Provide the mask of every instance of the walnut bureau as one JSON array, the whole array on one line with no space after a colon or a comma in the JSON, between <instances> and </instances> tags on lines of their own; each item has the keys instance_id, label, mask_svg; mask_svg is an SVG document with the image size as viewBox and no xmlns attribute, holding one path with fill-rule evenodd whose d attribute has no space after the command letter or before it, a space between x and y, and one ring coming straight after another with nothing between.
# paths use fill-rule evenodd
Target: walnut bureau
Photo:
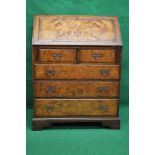
<instances>
[{"instance_id":1,"label":"walnut bureau","mask_svg":"<svg viewBox=\"0 0 155 155\"><path fill-rule=\"evenodd\" d=\"M108 16L69 16L65 15L49 16L39 15L34 17L32 44L32 58L33 80L33 90L34 101L33 105L34 113L34 117L32 120L32 126L33 130L40 130L46 127L50 127L53 123L70 122L99 122L104 127L108 127L114 129L120 129L119 107L119 103L121 68L121 64L122 42L118 19L115 15L114 17Z\"/></svg>"}]
</instances>

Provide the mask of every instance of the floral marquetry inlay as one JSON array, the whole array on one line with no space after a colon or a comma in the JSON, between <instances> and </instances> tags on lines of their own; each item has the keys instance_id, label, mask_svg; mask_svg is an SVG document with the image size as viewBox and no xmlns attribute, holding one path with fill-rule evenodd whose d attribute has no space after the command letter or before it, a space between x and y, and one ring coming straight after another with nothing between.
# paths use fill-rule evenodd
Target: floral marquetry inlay
<instances>
[{"instance_id":1,"label":"floral marquetry inlay","mask_svg":"<svg viewBox=\"0 0 155 155\"><path fill-rule=\"evenodd\" d=\"M109 45L116 45L121 44L121 42L119 28L116 29L116 27L119 27L117 17L113 17L99 16L98 17L92 16L36 16L34 22L33 43L34 44L38 44L42 45L46 44L52 45L50 44L57 45L69 45L67 44L76 45L90 45L88 44L97 45Z\"/></svg>"},{"instance_id":2,"label":"floral marquetry inlay","mask_svg":"<svg viewBox=\"0 0 155 155\"><path fill-rule=\"evenodd\" d=\"M90 20L61 20L57 19L53 20L45 19L44 20L40 20L40 25L39 38L45 40L50 40L48 39L55 41L74 41L88 41L107 40L112 40L115 38L114 27L112 21L108 20L98 20L94 21Z\"/></svg>"}]
</instances>

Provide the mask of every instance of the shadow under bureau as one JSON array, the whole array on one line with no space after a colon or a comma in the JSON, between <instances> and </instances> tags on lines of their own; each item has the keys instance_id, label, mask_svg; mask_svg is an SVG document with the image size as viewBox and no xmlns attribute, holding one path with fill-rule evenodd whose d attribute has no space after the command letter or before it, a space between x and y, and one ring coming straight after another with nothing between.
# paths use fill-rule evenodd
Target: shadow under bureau
<instances>
[{"instance_id":1,"label":"shadow under bureau","mask_svg":"<svg viewBox=\"0 0 155 155\"><path fill-rule=\"evenodd\" d=\"M34 17L32 44L32 58L33 80L33 91L34 101L33 105L34 113L34 117L32 120L32 126L33 130L40 130L46 127L50 127L52 123L59 122L100 122L102 126L109 127L115 129L120 128L119 109L119 94L121 71L121 61L122 43L119 25L117 17L99 16L48 16L40 15Z\"/></svg>"}]
</instances>

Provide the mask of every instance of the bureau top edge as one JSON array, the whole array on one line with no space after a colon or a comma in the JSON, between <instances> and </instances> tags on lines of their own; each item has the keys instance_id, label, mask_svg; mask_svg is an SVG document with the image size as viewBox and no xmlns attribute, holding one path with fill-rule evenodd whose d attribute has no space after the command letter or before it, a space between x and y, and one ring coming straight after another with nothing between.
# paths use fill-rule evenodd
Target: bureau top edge
<instances>
[{"instance_id":1,"label":"bureau top edge","mask_svg":"<svg viewBox=\"0 0 155 155\"><path fill-rule=\"evenodd\" d=\"M75 46L122 46L122 41L118 17L114 16L80 16L60 15L37 15L39 16L34 16L33 31L32 41L32 45L42 45L63 46L70 46L68 45Z\"/></svg>"}]
</instances>

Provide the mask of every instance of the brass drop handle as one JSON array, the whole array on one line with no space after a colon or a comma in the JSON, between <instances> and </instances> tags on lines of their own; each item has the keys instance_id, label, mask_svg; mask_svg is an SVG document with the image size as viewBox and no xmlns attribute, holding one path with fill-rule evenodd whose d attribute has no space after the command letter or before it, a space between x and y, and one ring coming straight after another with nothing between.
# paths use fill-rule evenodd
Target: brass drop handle
<instances>
[{"instance_id":1,"label":"brass drop handle","mask_svg":"<svg viewBox=\"0 0 155 155\"><path fill-rule=\"evenodd\" d=\"M63 56L61 53L56 53L52 55L54 58L59 59Z\"/></svg>"},{"instance_id":2,"label":"brass drop handle","mask_svg":"<svg viewBox=\"0 0 155 155\"><path fill-rule=\"evenodd\" d=\"M106 92L110 90L109 88L104 86L105 87L99 87L96 89L100 92Z\"/></svg>"},{"instance_id":3,"label":"brass drop handle","mask_svg":"<svg viewBox=\"0 0 155 155\"><path fill-rule=\"evenodd\" d=\"M104 75L109 75L110 71L109 70L103 69L104 70L100 70L100 74L106 76Z\"/></svg>"},{"instance_id":4,"label":"brass drop handle","mask_svg":"<svg viewBox=\"0 0 155 155\"><path fill-rule=\"evenodd\" d=\"M55 108L54 106L50 105L45 105L44 107L47 112L53 112Z\"/></svg>"},{"instance_id":5,"label":"brass drop handle","mask_svg":"<svg viewBox=\"0 0 155 155\"><path fill-rule=\"evenodd\" d=\"M55 71L53 70L45 70L46 75L50 76L55 74Z\"/></svg>"},{"instance_id":6,"label":"brass drop handle","mask_svg":"<svg viewBox=\"0 0 155 155\"><path fill-rule=\"evenodd\" d=\"M55 92L56 90L56 88L54 87L50 87L46 89L46 94Z\"/></svg>"},{"instance_id":7,"label":"brass drop handle","mask_svg":"<svg viewBox=\"0 0 155 155\"><path fill-rule=\"evenodd\" d=\"M98 107L101 111L105 112L109 110L109 109L108 105L99 105Z\"/></svg>"},{"instance_id":8,"label":"brass drop handle","mask_svg":"<svg viewBox=\"0 0 155 155\"><path fill-rule=\"evenodd\" d=\"M92 56L96 59L100 59L103 55L100 53L93 53Z\"/></svg>"}]
</instances>

